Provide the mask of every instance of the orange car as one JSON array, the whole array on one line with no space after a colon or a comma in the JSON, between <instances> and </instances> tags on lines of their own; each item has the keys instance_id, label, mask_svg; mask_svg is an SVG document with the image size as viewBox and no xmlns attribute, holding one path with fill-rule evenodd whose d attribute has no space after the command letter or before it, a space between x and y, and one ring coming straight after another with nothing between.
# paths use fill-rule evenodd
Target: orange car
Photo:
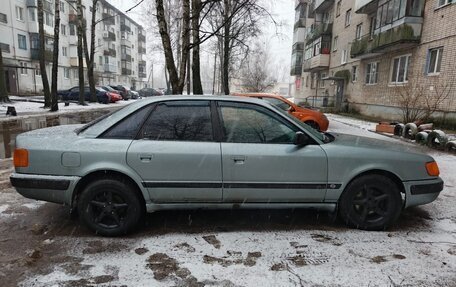
<instances>
[{"instance_id":1,"label":"orange car","mask_svg":"<svg viewBox=\"0 0 456 287\"><path fill-rule=\"evenodd\" d=\"M231 95L237 96L241 96L252 97L261 99L265 100L278 107L286 111L301 121L316 129L320 131L326 131L328 128L329 122L326 116L322 112L315 110L303 108L289 101L285 98L281 96L273 94L263 93L234 93Z\"/></svg>"}]
</instances>

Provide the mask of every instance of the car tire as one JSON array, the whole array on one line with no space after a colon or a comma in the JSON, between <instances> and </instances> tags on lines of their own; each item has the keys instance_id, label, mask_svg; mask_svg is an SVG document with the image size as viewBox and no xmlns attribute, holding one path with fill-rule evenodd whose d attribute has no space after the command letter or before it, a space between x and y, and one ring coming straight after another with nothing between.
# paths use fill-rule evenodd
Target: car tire
<instances>
[{"instance_id":1,"label":"car tire","mask_svg":"<svg viewBox=\"0 0 456 287\"><path fill-rule=\"evenodd\" d=\"M306 121L305 124L309 125L309 126L318 131L320 131L320 127L319 127L318 123L317 123L313 121Z\"/></svg>"},{"instance_id":2,"label":"car tire","mask_svg":"<svg viewBox=\"0 0 456 287\"><path fill-rule=\"evenodd\" d=\"M345 189L339 200L339 214L343 221L349 226L365 230L385 230L397 220L401 212L403 206L400 191L396 183L389 178L382 175L373 174L362 176L353 180Z\"/></svg>"},{"instance_id":3,"label":"car tire","mask_svg":"<svg viewBox=\"0 0 456 287\"><path fill-rule=\"evenodd\" d=\"M97 234L104 236L115 236L127 234L135 228L144 214L144 206L132 185L127 182L117 180L110 178L103 178L90 183L83 191L78 201L78 212L81 220L86 226Z\"/></svg>"}]
</instances>

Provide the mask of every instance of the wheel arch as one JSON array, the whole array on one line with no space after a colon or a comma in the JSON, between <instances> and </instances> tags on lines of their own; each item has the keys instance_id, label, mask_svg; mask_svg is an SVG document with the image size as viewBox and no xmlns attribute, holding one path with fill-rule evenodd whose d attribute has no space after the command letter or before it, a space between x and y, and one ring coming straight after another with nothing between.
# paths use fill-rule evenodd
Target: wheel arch
<instances>
[{"instance_id":1,"label":"wheel arch","mask_svg":"<svg viewBox=\"0 0 456 287\"><path fill-rule=\"evenodd\" d=\"M355 180L363 176L370 175L379 175L384 176L392 180L396 185L399 189L401 193L405 194L405 188L403 183L399 176L393 172L382 169L369 169L371 170L366 170L360 173L359 173L350 179L345 186L343 191L341 192L344 193L349 185Z\"/></svg>"},{"instance_id":2,"label":"wheel arch","mask_svg":"<svg viewBox=\"0 0 456 287\"><path fill-rule=\"evenodd\" d=\"M77 183L71 197L71 203L70 205L72 209L76 206L78 198L81 193L85 188L89 184L94 181L104 178L113 178L120 181L127 182L134 187L135 192L143 205L146 206L146 199L142 189L140 187L136 181L126 174L122 172L114 170L108 169L99 170L93 171L87 174L80 179Z\"/></svg>"}]
</instances>

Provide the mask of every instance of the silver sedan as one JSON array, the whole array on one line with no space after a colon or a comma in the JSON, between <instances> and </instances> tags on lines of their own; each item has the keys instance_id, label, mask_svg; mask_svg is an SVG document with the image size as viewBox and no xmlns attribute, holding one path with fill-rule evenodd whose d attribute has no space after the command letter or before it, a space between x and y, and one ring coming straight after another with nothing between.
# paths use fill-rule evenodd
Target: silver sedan
<instances>
[{"instance_id":1,"label":"silver sedan","mask_svg":"<svg viewBox=\"0 0 456 287\"><path fill-rule=\"evenodd\" d=\"M403 208L428 203L436 199L443 187L437 164L432 157L376 140L341 134L319 133L264 101L240 97L198 96L166 96L151 98L133 103L115 112L86 125L68 125L31 131L18 136L14 155L15 171L11 177L12 184L20 194L29 198L65 204L77 210L82 221L91 229L101 235L113 236L127 233L136 227L144 213L167 209L211 208L317 208L338 213L348 225L367 230L384 230L397 220Z\"/></svg>"}]
</instances>

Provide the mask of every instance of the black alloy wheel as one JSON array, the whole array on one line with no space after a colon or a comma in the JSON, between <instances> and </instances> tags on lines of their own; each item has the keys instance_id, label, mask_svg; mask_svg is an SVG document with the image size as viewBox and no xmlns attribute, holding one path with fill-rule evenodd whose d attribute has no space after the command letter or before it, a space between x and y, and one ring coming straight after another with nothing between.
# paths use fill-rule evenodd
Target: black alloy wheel
<instances>
[{"instance_id":1,"label":"black alloy wheel","mask_svg":"<svg viewBox=\"0 0 456 287\"><path fill-rule=\"evenodd\" d=\"M339 201L339 207L340 215L347 224L361 229L372 230L383 230L387 228L396 221L400 214L402 207L402 199L400 191L395 183L386 176L374 175L366 175L355 179L346 188Z\"/></svg>"}]
</instances>

